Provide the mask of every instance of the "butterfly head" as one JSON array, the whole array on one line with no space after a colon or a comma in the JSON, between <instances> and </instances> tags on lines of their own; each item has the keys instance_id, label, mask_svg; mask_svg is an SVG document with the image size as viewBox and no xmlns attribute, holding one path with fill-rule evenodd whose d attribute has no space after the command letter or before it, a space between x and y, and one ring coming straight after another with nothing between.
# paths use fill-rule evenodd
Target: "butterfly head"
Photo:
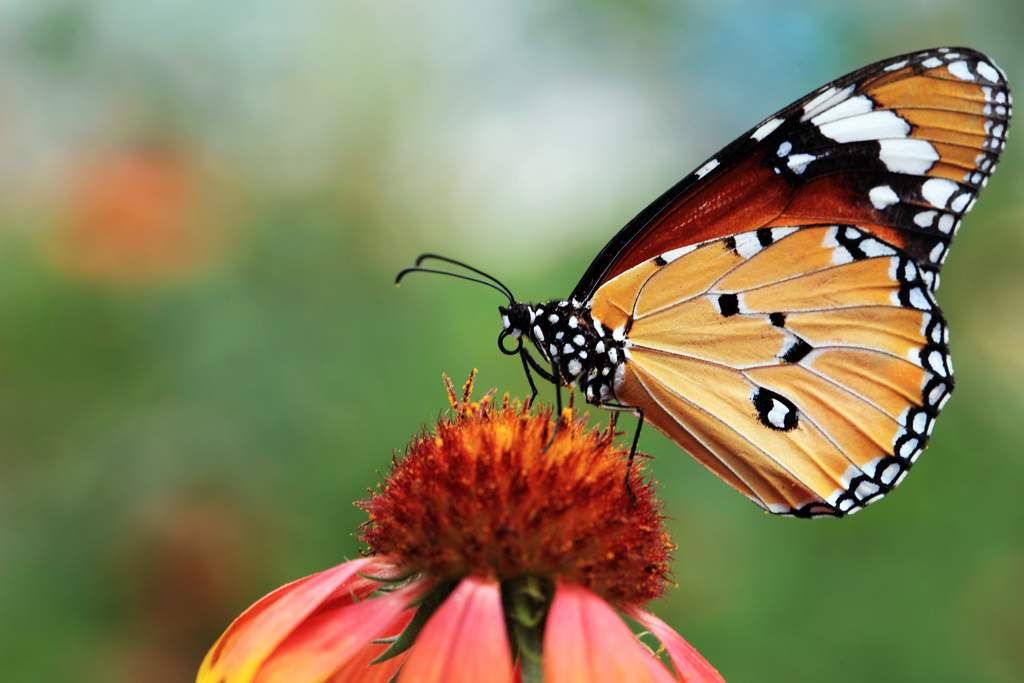
<instances>
[{"instance_id":1,"label":"butterfly head","mask_svg":"<svg viewBox=\"0 0 1024 683\"><path fill-rule=\"evenodd\" d=\"M626 341L609 337L591 318L587 309L574 301L553 300L537 304L512 303L508 306L499 307L503 328L498 340L500 349L508 355L523 354L524 361L543 378L564 386L578 386L589 403L604 404L614 397L614 383L625 356ZM542 369L523 346L528 339L536 349L540 360L552 366L550 373ZM508 336L516 340L514 347L505 346Z\"/></svg>"},{"instance_id":2,"label":"butterfly head","mask_svg":"<svg viewBox=\"0 0 1024 683\"><path fill-rule=\"evenodd\" d=\"M517 302L513 302L508 306L499 306L499 312L501 316L503 330L515 339L520 339L526 334L536 317L536 313L530 305Z\"/></svg>"},{"instance_id":3,"label":"butterfly head","mask_svg":"<svg viewBox=\"0 0 1024 683\"><path fill-rule=\"evenodd\" d=\"M536 312L531 305L513 301L507 306L499 306L498 310L502 321L502 329L498 340L499 348L508 355L514 355L520 352L523 346L523 340L531 338L530 331L536 318ZM509 337L517 341L514 348L506 347L504 341Z\"/></svg>"}]
</instances>

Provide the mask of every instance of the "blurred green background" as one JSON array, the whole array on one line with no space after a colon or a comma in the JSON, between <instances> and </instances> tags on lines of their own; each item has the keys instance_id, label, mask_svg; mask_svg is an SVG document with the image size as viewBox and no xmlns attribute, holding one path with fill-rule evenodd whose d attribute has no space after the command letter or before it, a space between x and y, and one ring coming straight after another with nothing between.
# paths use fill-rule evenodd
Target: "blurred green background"
<instances>
[{"instance_id":1,"label":"blurred green background","mask_svg":"<svg viewBox=\"0 0 1024 683\"><path fill-rule=\"evenodd\" d=\"M353 532L365 516L352 506L388 467L392 453L446 406L441 372L460 382L477 366L480 387L526 394L521 365L496 351L498 294L454 280L420 277L395 290L393 274L427 249L462 258L497 275L524 301L566 296L602 244L642 207L736 135L822 83L877 59L925 47L963 44L990 53L1018 87L1024 83L1024 4L1017 0L834 3L725 0L613 2L219 1L11 1L0 5L0 678L4 681L191 681L205 651L234 616L267 590L358 554ZM675 591L655 608L731 681L1007 682L1024 680L1024 149L1013 134L1000 168L957 240L938 295L951 323L958 388L913 476L885 502L849 519L809 522L765 516L651 429L643 433L676 535Z\"/></svg>"}]
</instances>

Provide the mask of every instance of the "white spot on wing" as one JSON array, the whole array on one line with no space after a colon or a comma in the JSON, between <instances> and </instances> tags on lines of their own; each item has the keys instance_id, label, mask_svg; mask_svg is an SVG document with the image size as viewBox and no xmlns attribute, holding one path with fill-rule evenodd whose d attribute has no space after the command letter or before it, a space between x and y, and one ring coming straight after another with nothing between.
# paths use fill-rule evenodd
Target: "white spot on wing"
<instances>
[{"instance_id":1,"label":"white spot on wing","mask_svg":"<svg viewBox=\"0 0 1024 683\"><path fill-rule=\"evenodd\" d=\"M720 165L717 159L712 159L695 172L698 178L702 178Z\"/></svg>"},{"instance_id":2,"label":"white spot on wing","mask_svg":"<svg viewBox=\"0 0 1024 683\"><path fill-rule=\"evenodd\" d=\"M932 69L942 65L943 62L939 59L935 57L932 57L922 62L922 66L928 69Z\"/></svg>"},{"instance_id":3,"label":"white spot on wing","mask_svg":"<svg viewBox=\"0 0 1024 683\"><path fill-rule=\"evenodd\" d=\"M929 227L933 224L937 211L924 211L916 214L913 219L915 224L923 228Z\"/></svg>"},{"instance_id":4,"label":"white spot on wing","mask_svg":"<svg viewBox=\"0 0 1024 683\"><path fill-rule=\"evenodd\" d=\"M895 250L883 243L874 239L868 238L861 241L859 246L862 252L869 258L874 258L882 256L890 256L895 254Z\"/></svg>"},{"instance_id":5,"label":"white spot on wing","mask_svg":"<svg viewBox=\"0 0 1024 683\"><path fill-rule=\"evenodd\" d=\"M844 247L841 246L834 248L831 261L832 265L844 265L853 262L853 255Z\"/></svg>"},{"instance_id":6,"label":"white spot on wing","mask_svg":"<svg viewBox=\"0 0 1024 683\"><path fill-rule=\"evenodd\" d=\"M924 175L940 157L937 151L928 141L919 139L887 139L879 141L880 147L879 157L889 170L893 172L917 175Z\"/></svg>"},{"instance_id":7,"label":"white spot on wing","mask_svg":"<svg viewBox=\"0 0 1024 683\"><path fill-rule=\"evenodd\" d=\"M670 263L691 252L697 248L697 245L691 245L672 250L661 255L661 258Z\"/></svg>"},{"instance_id":8,"label":"white spot on wing","mask_svg":"<svg viewBox=\"0 0 1024 683\"><path fill-rule=\"evenodd\" d=\"M950 205L951 209L956 212L962 212L971 198L970 193L962 193L954 199Z\"/></svg>"},{"instance_id":9,"label":"white spot on wing","mask_svg":"<svg viewBox=\"0 0 1024 683\"><path fill-rule=\"evenodd\" d=\"M930 178L922 184L921 191L923 197L933 206L937 208L945 208L947 202L952 194L958 189L958 185L953 181L943 178Z\"/></svg>"},{"instance_id":10,"label":"white spot on wing","mask_svg":"<svg viewBox=\"0 0 1024 683\"><path fill-rule=\"evenodd\" d=\"M913 307L919 310L931 310L931 305L920 288L915 287L910 291L909 300Z\"/></svg>"},{"instance_id":11,"label":"white spot on wing","mask_svg":"<svg viewBox=\"0 0 1024 683\"><path fill-rule=\"evenodd\" d=\"M867 97L862 95L857 97L846 100L826 110L812 118L811 122L819 127L823 124L844 118L869 113L873 108L873 102Z\"/></svg>"},{"instance_id":12,"label":"white spot on wing","mask_svg":"<svg viewBox=\"0 0 1024 683\"><path fill-rule=\"evenodd\" d=\"M759 252L762 248L759 240L755 232L748 232L735 235L736 252L745 259L748 259Z\"/></svg>"},{"instance_id":13,"label":"white spot on wing","mask_svg":"<svg viewBox=\"0 0 1024 683\"><path fill-rule=\"evenodd\" d=\"M801 174L805 171L808 164L814 161L817 157L810 154L795 154L788 157L787 164L792 171L797 174Z\"/></svg>"},{"instance_id":14,"label":"white spot on wing","mask_svg":"<svg viewBox=\"0 0 1024 683\"><path fill-rule=\"evenodd\" d=\"M785 120L778 118L773 118L761 124L752 134L751 137L757 141L761 141L779 127Z\"/></svg>"},{"instance_id":15,"label":"white spot on wing","mask_svg":"<svg viewBox=\"0 0 1024 683\"><path fill-rule=\"evenodd\" d=\"M883 140L893 138L901 139L906 137L911 128L910 124L892 111L884 110L871 112L838 120L820 125L819 129L822 134L840 143L874 140Z\"/></svg>"},{"instance_id":16,"label":"white spot on wing","mask_svg":"<svg viewBox=\"0 0 1024 683\"><path fill-rule=\"evenodd\" d=\"M898 195L893 191L891 187L887 185L872 188L869 192L869 198L876 210L882 210L891 205L896 204L899 200Z\"/></svg>"},{"instance_id":17,"label":"white spot on wing","mask_svg":"<svg viewBox=\"0 0 1024 683\"><path fill-rule=\"evenodd\" d=\"M856 88L856 84L852 84L841 91L834 87L828 89L823 92L804 105L804 114L801 118L801 121L806 121L817 115L821 112L842 102L848 98Z\"/></svg>"},{"instance_id":18,"label":"white spot on wing","mask_svg":"<svg viewBox=\"0 0 1024 683\"><path fill-rule=\"evenodd\" d=\"M860 468L862 472L871 478L875 478L878 464L881 462L882 457L877 457L863 464Z\"/></svg>"},{"instance_id":19,"label":"white spot on wing","mask_svg":"<svg viewBox=\"0 0 1024 683\"><path fill-rule=\"evenodd\" d=\"M838 227L832 226L826 232L822 243L825 248L832 249L832 256L831 263L834 265L843 265L853 262L852 254L844 247L840 245L837 239L838 231Z\"/></svg>"},{"instance_id":20,"label":"white spot on wing","mask_svg":"<svg viewBox=\"0 0 1024 683\"><path fill-rule=\"evenodd\" d=\"M892 461L881 474L880 479L883 484L887 485L891 485L897 474L899 474L901 470L900 464Z\"/></svg>"},{"instance_id":21,"label":"white spot on wing","mask_svg":"<svg viewBox=\"0 0 1024 683\"><path fill-rule=\"evenodd\" d=\"M948 64L947 69L950 74L962 80L966 80L971 81L975 80L975 76L970 70L966 61L961 60Z\"/></svg>"},{"instance_id":22,"label":"white spot on wing","mask_svg":"<svg viewBox=\"0 0 1024 683\"><path fill-rule=\"evenodd\" d=\"M772 398L772 409L768 412L767 419L772 425L778 429L785 429L785 420L790 411L784 404Z\"/></svg>"},{"instance_id":23,"label":"white spot on wing","mask_svg":"<svg viewBox=\"0 0 1024 683\"><path fill-rule=\"evenodd\" d=\"M990 65L983 61L979 61L976 68L979 74L987 80L996 83L1000 82L1000 77L998 72Z\"/></svg>"},{"instance_id":24,"label":"white spot on wing","mask_svg":"<svg viewBox=\"0 0 1024 683\"><path fill-rule=\"evenodd\" d=\"M800 229L796 227L778 227L771 229L772 238L774 242L776 242Z\"/></svg>"},{"instance_id":25,"label":"white spot on wing","mask_svg":"<svg viewBox=\"0 0 1024 683\"><path fill-rule=\"evenodd\" d=\"M902 60L900 61L885 67L884 71L895 71L903 68L907 64L907 60Z\"/></svg>"},{"instance_id":26,"label":"white spot on wing","mask_svg":"<svg viewBox=\"0 0 1024 683\"><path fill-rule=\"evenodd\" d=\"M879 486L871 481L863 481L857 488L854 493L854 494L858 499L863 500L872 496L879 492Z\"/></svg>"},{"instance_id":27,"label":"white spot on wing","mask_svg":"<svg viewBox=\"0 0 1024 683\"><path fill-rule=\"evenodd\" d=\"M777 156L782 157L787 156L792 150L792 143L788 141L784 141L779 147L777 151Z\"/></svg>"},{"instance_id":28,"label":"white spot on wing","mask_svg":"<svg viewBox=\"0 0 1024 683\"><path fill-rule=\"evenodd\" d=\"M823 241L823 246L827 248L835 248L839 246L837 238L838 232L838 226L832 226L827 229Z\"/></svg>"}]
</instances>

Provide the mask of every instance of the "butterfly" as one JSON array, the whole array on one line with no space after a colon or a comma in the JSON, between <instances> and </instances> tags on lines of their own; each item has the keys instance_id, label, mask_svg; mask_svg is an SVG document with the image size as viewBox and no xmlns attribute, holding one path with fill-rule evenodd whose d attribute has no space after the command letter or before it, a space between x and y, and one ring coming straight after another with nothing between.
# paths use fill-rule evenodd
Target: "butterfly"
<instances>
[{"instance_id":1,"label":"butterfly","mask_svg":"<svg viewBox=\"0 0 1024 683\"><path fill-rule=\"evenodd\" d=\"M941 267L964 214L972 207L1004 149L1012 102L1004 73L987 56L968 48L938 48L885 59L835 80L771 116L735 140L639 213L601 250L568 298L537 304L520 303L500 281L459 261L426 253L396 278L415 271L452 275L491 286L507 296L498 343L504 354L519 355L535 397L534 373L559 387L579 388L589 404L639 417L632 453L644 423L654 426L741 494L772 513L799 517L844 516L877 500L899 485L924 449L954 385L947 324L935 299ZM430 259L457 265L473 274L422 267Z\"/></svg>"}]
</instances>

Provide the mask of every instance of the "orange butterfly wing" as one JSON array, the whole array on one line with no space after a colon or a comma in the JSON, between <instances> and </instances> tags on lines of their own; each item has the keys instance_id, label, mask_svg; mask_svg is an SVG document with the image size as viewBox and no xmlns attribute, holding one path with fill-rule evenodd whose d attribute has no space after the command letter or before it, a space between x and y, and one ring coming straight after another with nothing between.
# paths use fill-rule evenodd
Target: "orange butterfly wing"
<instances>
[{"instance_id":1,"label":"orange butterfly wing","mask_svg":"<svg viewBox=\"0 0 1024 683\"><path fill-rule=\"evenodd\" d=\"M737 490L771 512L801 516L841 515L853 512L895 488L925 446L935 415L949 397L953 384L942 316L916 264L903 252L851 226L776 227L766 247L756 231L709 242L650 260L618 277L599 290L592 303L593 318L627 330L626 361L614 389L622 404L643 409L646 422L655 426Z\"/></svg>"},{"instance_id":2,"label":"orange butterfly wing","mask_svg":"<svg viewBox=\"0 0 1024 683\"><path fill-rule=\"evenodd\" d=\"M941 48L887 59L842 77L799 100L741 136L641 212L606 245L576 287L571 298L584 303L607 281L643 262L674 249L765 227L820 223L843 223L857 226L906 251L924 271L924 278L934 281L961 218L986 183L1004 147L1012 103L1004 74L984 55L968 48Z\"/></svg>"},{"instance_id":3,"label":"orange butterfly wing","mask_svg":"<svg viewBox=\"0 0 1024 683\"><path fill-rule=\"evenodd\" d=\"M800 516L839 516L858 510L896 487L924 448L937 415L953 389L946 325L932 295L953 234L992 172L1004 147L1012 102L1003 73L983 54L964 48L942 48L891 58L844 76L762 122L663 195L620 231L598 256L573 293L574 304L590 307L593 322L625 339L625 361L617 370L613 395L620 405L642 409L644 418L744 495L772 512Z\"/></svg>"}]
</instances>

